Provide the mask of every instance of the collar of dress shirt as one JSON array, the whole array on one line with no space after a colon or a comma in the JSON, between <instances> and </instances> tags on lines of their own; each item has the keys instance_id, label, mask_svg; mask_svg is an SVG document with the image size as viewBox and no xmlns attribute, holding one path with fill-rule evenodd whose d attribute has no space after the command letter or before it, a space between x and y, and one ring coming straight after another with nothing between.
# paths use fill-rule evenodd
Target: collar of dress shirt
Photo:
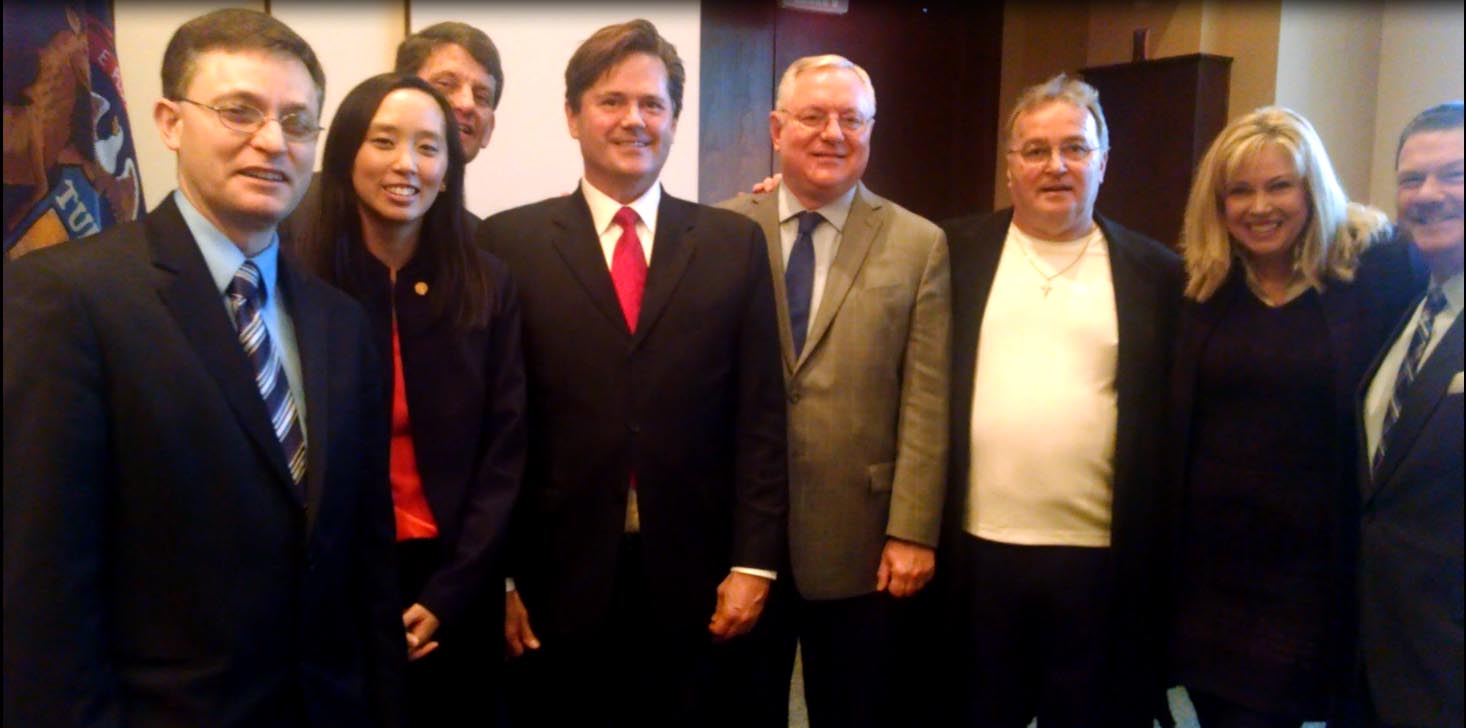
<instances>
[{"instance_id":1,"label":"collar of dress shirt","mask_svg":"<svg viewBox=\"0 0 1466 728\"><path fill-rule=\"evenodd\" d=\"M580 188L591 212L597 235L603 235L614 223L613 217L622 206L629 206L638 214L641 223L647 227L650 238L641 243L649 249L655 236L657 213L662 192L659 180L655 182L638 198L625 205L608 196L582 177Z\"/></svg>"},{"instance_id":2,"label":"collar of dress shirt","mask_svg":"<svg viewBox=\"0 0 1466 728\"><path fill-rule=\"evenodd\" d=\"M858 185L853 185L846 193L822 207L815 210L838 232L842 232L850 211ZM781 225L787 222L796 215L806 209L786 186L781 184L778 189L779 218Z\"/></svg>"},{"instance_id":3,"label":"collar of dress shirt","mask_svg":"<svg viewBox=\"0 0 1466 728\"><path fill-rule=\"evenodd\" d=\"M236 273L247 258L240 249L201 214L180 191L174 191L174 199L184 221L197 244L221 297ZM278 251L278 233L263 251L248 260L253 261L260 271L265 287L267 301L274 301L276 290Z\"/></svg>"},{"instance_id":4,"label":"collar of dress shirt","mask_svg":"<svg viewBox=\"0 0 1466 728\"><path fill-rule=\"evenodd\" d=\"M1466 274L1458 272L1440 284L1446 299L1446 306L1445 310L1449 315L1451 321L1460 314L1463 308L1463 296L1466 296Z\"/></svg>"}]
</instances>

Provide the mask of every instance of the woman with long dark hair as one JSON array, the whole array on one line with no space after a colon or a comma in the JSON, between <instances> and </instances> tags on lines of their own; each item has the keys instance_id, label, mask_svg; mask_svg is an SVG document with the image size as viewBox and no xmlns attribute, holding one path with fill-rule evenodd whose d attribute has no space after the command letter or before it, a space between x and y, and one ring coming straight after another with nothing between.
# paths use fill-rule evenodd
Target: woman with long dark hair
<instances>
[{"instance_id":1,"label":"woman with long dark hair","mask_svg":"<svg viewBox=\"0 0 1466 728\"><path fill-rule=\"evenodd\" d=\"M364 81L344 97L327 134L321 178L321 209L296 247L313 271L358 299L370 314L389 381L383 406L391 411L390 475L397 527L398 559L410 662L407 677L409 725L446 725L488 717L502 656L502 548L524 461L524 381L517 296L504 264L472 246L464 212L464 157L449 105L428 83L413 76L385 74Z\"/></svg>"}]
</instances>

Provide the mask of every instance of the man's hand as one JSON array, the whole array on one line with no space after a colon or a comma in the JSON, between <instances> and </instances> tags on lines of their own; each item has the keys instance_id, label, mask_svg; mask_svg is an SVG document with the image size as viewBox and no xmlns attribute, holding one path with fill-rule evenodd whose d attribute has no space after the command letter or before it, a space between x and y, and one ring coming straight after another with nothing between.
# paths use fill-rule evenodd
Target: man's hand
<instances>
[{"instance_id":1,"label":"man's hand","mask_svg":"<svg viewBox=\"0 0 1466 728\"><path fill-rule=\"evenodd\" d=\"M754 185L751 191L755 194L770 192L777 189L782 180L782 174L778 173L768 177Z\"/></svg>"},{"instance_id":2,"label":"man's hand","mask_svg":"<svg viewBox=\"0 0 1466 728\"><path fill-rule=\"evenodd\" d=\"M888 538L883 550L877 577L877 591L889 591L893 597L902 598L912 596L922 589L932 578L935 568L935 556L933 548L893 538Z\"/></svg>"},{"instance_id":3,"label":"man's hand","mask_svg":"<svg viewBox=\"0 0 1466 728\"><path fill-rule=\"evenodd\" d=\"M756 623L764 607L770 586L770 580L759 576L733 571L722 581L717 590L717 605L708 628L716 641L724 641L750 631Z\"/></svg>"},{"instance_id":4,"label":"man's hand","mask_svg":"<svg viewBox=\"0 0 1466 728\"><path fill-rule=\"evenodd\" d=\"M440 625L439 621L436 616L420 604L415 603L403 612L403 624L406 629L406 636L409 661L417 660L436 649L440 644L436 641L431 641L432 637Z\"/></svg>"},{"instance_id":5,"label":"man's hand","mask_svg":"<svg viewBox=\"0 0 1466 728\"><path fill-rule=\"evenodd\" d=\"M528 613L516 589L505 592L505 613L504 634L509 657L518 657L524 654L526 650L535 650L542 646L531 627Z\"/></svg>"}]
</instances>

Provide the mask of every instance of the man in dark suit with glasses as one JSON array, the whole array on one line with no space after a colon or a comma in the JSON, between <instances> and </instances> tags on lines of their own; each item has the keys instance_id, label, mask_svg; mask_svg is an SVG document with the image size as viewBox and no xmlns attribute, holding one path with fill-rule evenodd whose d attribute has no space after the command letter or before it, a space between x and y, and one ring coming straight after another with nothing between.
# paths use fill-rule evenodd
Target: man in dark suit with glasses
<instances>
[{"instance_id":1,"label":"man in dark suit with glasses","mask_svg":"<svg viewBox=\"0 0 1466 728\"><path fill-rule=\"evenodd\" d=\"M393 517L386 476L387 430L368 323L357 304L280 257L276 226L297 203L310 177L325 82L311 47L281 22L252 10L222 10L193 19L177 30L163 57L164 95L153 111L166 145L178 155L178 188L142 220L30 254L6 268L4 292L4 715L6 724L60 726L395 726L405 642L392 565Z\"/></svg>"}]
</instances>

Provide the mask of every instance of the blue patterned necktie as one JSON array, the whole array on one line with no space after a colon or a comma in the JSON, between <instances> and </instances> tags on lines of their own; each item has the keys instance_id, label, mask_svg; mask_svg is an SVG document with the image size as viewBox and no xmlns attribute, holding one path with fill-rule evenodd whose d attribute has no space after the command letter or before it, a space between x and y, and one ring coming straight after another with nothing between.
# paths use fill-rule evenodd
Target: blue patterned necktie
<instances>
[{"instance_id":1,"label":"blue patterned necktie","mask_svg":"<svg viewBox=\"0 0 1466 728\"><path fill-rule=\"evenodd\" d=\"M253 262L247 260L235 274L226 289L240 343L254 367L256 383L265 403L274 433L283 447L292 479L297 486L302 483L306 465L306 448L304 436L278 351L273 347L261 313L266 294L261 282L261 273Z\"/></svg>"},{"instance_id":2,"label":"blue patterned necktie","mask_svg":"<svg viewBox=\"0 0 1466 728\"><path fill-rule=\"evenodd\" d=\"M801 355L807 333L812 298L815 260L812 238L812 232L824 218L817 212L803 211L798 214L798 232L785 271L786 292L795 359Z\"/></svg>"},{"instance_id":3,"label":"blue patterned necktie","mask_svg":"<svg viewBox=\"0 0 1466 728\"><path fill-rule=\"evenodd\" d=\"M1391 397L1382 424L1378 443L1371 466L1372 473L1377 473L1384 460L1392 428L1398 420L1404 401L1415 378L1424 362L1424 353L1431 339L1434 320L1446 307L1446 298L1440 286L1433 286L1429 290L1395 381Z\"/></svg>"}]
</instances>

